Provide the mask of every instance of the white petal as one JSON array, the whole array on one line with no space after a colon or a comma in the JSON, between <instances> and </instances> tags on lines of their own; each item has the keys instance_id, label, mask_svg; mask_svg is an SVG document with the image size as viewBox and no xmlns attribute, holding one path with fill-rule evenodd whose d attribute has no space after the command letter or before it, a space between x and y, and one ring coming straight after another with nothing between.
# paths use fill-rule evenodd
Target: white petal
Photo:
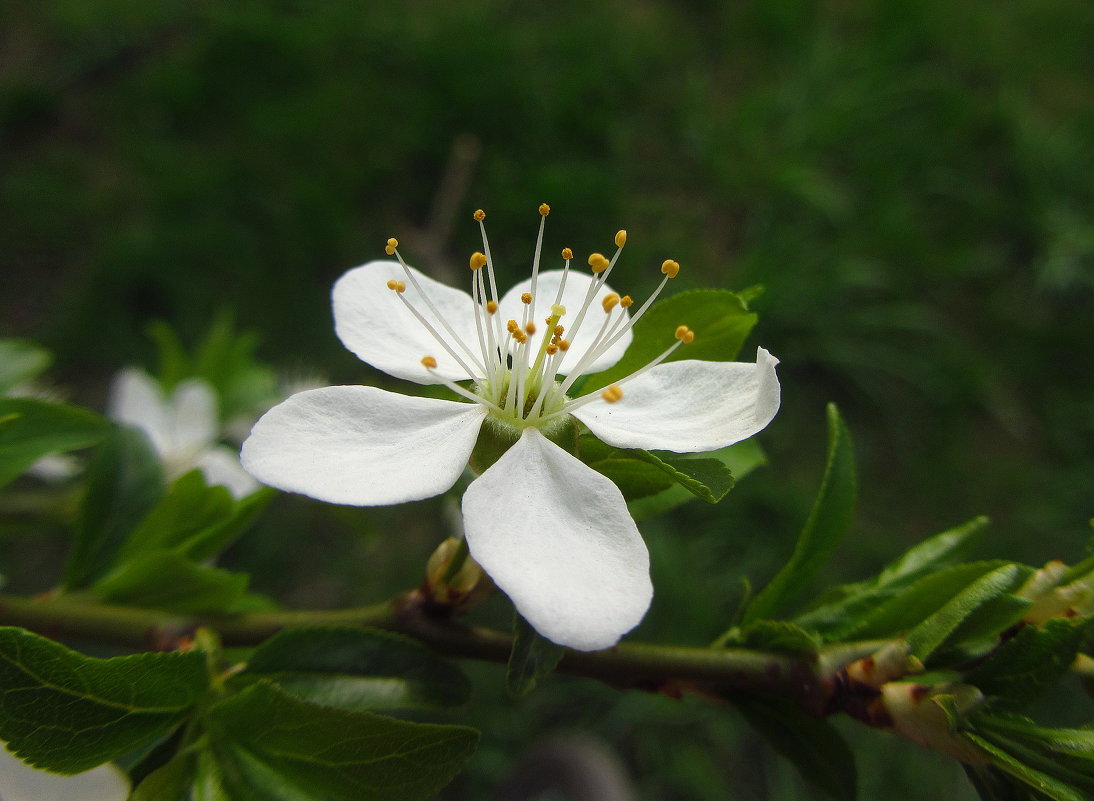
<instances>
[{"instance_id":1,"label":"white petal","mask_svg":"<svg viewBox=\"0 0 1094 801\"><path fill-rule=\"evenodd\" d=\"M125 368L114 376L109 394L108 413L111 418L119 422L137 427L144 432L161 455L170 448L171 428L167 403L159 384L144 372L135 368Z\"/></svg>"},{"instance_id":2,"label":"white petal","mask_svg":"<svg viewBox=\"0 0 1094 801\"><path fill-rule=\"evenodd\" d=\"M269 411L256 423L241 452L243 468L260 481L283 490L300 493L332 503L365 506L394 504L431 497L450 488L466 465L486 411L482 405L400 395L373 387L337 386L300 392Z\"/></svg>"},{"instance_id":3,"label":"white petal","mask_svg":"<svg viewBox=\"0 0 1094 801\"><path fill-rule=\"evenodd\" d=\"M605 315L601 302L603 297L615 291L607 284L597 292L576 335L571 330L594 278L591 274L571 268L560 304L566 307L566 313L560 322L567 330L563 337L571 341L571 347L565 354L558 373L566 375L587 352L604 323ZM562 269L541 272L538 277L535 303L536 309L536 323L543 331L543 320L550 315L550 306L554 303L563 273ZM530 278L512 288L499 303L499 312L503 321L514 319L521 322L525 307L520 298L523 293L532 291ZM621 358L632 340L632 334L629 329L620 339L581 371L586 374L601 371L615 364ZM613 319L618 319L621 309L617 306L613 313ZM630 316L624 309L623 314Z\"/></svg>"},{"instance_id":4,"label":"white petal","mask_svg":"<svg viewBox=\"0 0 1094 801\"><path fill-rule=\"evenodd\" d=\"M83 773L70 776L55 774L33 768L13 756L0 744L0 799L10 801L125 801L129 794L129 786L124 774L115 765L107 764Z\"/></svg>"},{"instance_id":5,"label":"white petal","mask_svg":"<svg viewBox=\"0 0 1094 801\"><path fill-rule=\"evenodd\" d=\"M256 491L260 485L251 475L244 470L236 452L224 445L203 451L196 460L195 467L200 468L207 484L225 486L235 499L240 499Z\"/></svg>"},{"instance_id":6,"label":"white petal","mask_svg":"<svg viewBox=\"0 0 1094 801\"><path fill-rule=\"evenodd\" d=\"M622 448L662 449L678 452L696 452L714 450L748 438L764 428L773 418L780 406L780 386L775 370L778 360L763 348L758 348L756 364L686 360L661 364L644 374L622 384L623 398L614 404L598 400L578 408L572 413L605 443Z\"/></svg>"},{"instance_id":7,"label":"white petal","mask_svg":"<svg viewBox=\"0 0 1094 801\"><path fill-rule=\"evenodd\" d=\"M475 377L463 369L387 285L390 279L403 280L407 287L402 296L425 318L472 370L476 369L463 349L455 343L412 283L408 281L401 265L394 261L372 261L347 272L335 283L332 294L336 333L346 347L364 361L391 375L423 384L436 384L438 379L421 365L421 359L428 354L437 360L436 372L447 379L462 380ZM481 362L481 356L475 326L473 301L466 292L446 286L411 268L413 274L437 311Z\"/></svg>"},{"instance_id":8,"label":"white petal","mask_svg":"<svg viewBox=\"0 0 1094 801\"><path fill-rule=\"evenodd\" d=\"M518 610L541 635L561 645L585 651L608 648L642 620L652 598L648 553L617 486L529 427L514 446L470 485L463 498L465 532L471 555L510 598Z\"/></svg>"},{"instance_id":9,"label":"white petal","mask_svg":"<svg viewBox=\"0 0 1094 801\"><path fill-rule=\"evenodd\" d=\"M169 451L179 453L193 453L199 451L217 439L218 425L217 399L214 390L207 381L199 378L192 378L179 382L169 400L170 416L170 436Z\"/></svg>"}]
</instances>

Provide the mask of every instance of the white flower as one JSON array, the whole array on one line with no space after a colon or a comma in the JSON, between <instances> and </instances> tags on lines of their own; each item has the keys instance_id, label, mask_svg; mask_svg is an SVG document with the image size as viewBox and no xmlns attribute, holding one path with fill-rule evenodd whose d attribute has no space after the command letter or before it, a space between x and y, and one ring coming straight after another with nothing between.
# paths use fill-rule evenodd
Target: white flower
<instances>
[{"instance_id":1,"label":"white flower","mask_svg":"<svg viewBox=\"0 0 1094 801\"><path fill-rule=\"evenodd\" d=\"M756 364L694 361L660 362L694 336L684 325L677 329L677 342L654 361L609 388L573 398L568 395L578 377L608 368L619 360L632 338L631 329L680 265L666 260L660 287L632 316L630 299L613 292L606 282L625 243L626 232L617 233L614 258L590 255L591 275L570 269L571 251L563 250L563 269L540 272L542 220L530 278L499 296L480 210L484 252L471 255L472 294L442 285L404 263L392 238L386 250L399 261L372 261L345 273L332 290L336 332L344 344L364 361L394 376L423 384L444 384L471 403L401 395L368 386L327 387L296 394L261 417L242 449L243 466L262 482L329 502L364 506L402 503L431 497L451 488L466 466L480 434L514 444L470 484L462 502L469 552L542 636L580 651L608 648L642 619L652 598L647 551L617 486L554 442L577 419L604 442L622 448L650 448L686 452L715 450L746 438L765 427L780 406L774 356L759 348Z\"/></svg>"},{"instance_id":2,"label":"white flower","mask_svg":"<svg viewBox=\"0 0 1094 801\"><path fill-rule=\"evenodd\" d=\"M129 785L123 773L113 764L103 765L86 772L70 776L56 774L30 767L14 756L0 742L0 798L4 801L125 801L129 794Z\"/></svg>"},{"instance_id":3,"label":"white flower","mask_svg":"<svg viewBox=\"0 0 1094 801\"><path fill-rule=\"evenodd\" d=\"M200 469L209 485L224 485L237 500L255 491L259 485L242 467L236 453L226 446L218 444L218 418L216 394L204 379L192 378L180 382L169 396L165 395L160 385L144 372L134 368L126 368L116 375L111 387L109 402L109 415L115 420L136 427L145 433L161 459L168 478L173 479L195 468Z\"/></svg>"}]
</instances>

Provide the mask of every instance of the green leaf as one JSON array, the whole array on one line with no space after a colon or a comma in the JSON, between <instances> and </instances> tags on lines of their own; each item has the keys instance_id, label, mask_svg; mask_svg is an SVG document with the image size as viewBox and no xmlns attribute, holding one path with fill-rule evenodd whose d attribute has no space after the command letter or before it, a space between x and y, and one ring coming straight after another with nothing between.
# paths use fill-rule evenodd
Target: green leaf
<instances>
[{"instance_id":1,"label":"green leaf","mask_svg":"<svg viewBox=\"0 0 1094 801\"><path fill-rule=\"evenodd\" d=\"M839 801L854 801L857 794L857 772L853 754L838 731L826 720L812 716L795 703L780 696L752 692L734 693L727 696L754 729L760 732L773 748L794 764L805 781L830 797Z\"/></svg>"},{"instance_id":2,"label":"green leaf","mask_svg":"<svg viewBox=\"0 0 1094 801\"><path fill-rule=\"evenodd\" d=\"M968 587L983 577L1001 568L1010 567L1013 563L998 560L962 564L922 577L880 604L845 628L839 629L836 633L840 639L871 639L901 635L928 618Z\"/></svg>"},{"instance_id":3,"label":"green leaf","mask_svg":"<svg viewBox=\"0 0 1094 801\"><path fill-rule=\"evenodd\" d=\"M709 503L717 503L730 491L734 483L733 475L723 462L716 458L707 458L684 456L662 452L656 453L639 449L627 451L634 454L636 458L653 465L670 477L673 482L679 485L695 496Z\"/></svg>"},{"instance_id":4,"label":"green leaf","mask_svg":"<svg viewBox=\"0 0 1094 801\"><path fill-rule=\"evenodd\" d=\"M6 740L14 754L38 767L65 774L75 774L116 758L157 737L182 720L207 687L206 661L201 653L151 653L105 659L91 658L19 628L0 627L0 739Z\"/></svg>"},{"instance_id":5,"label":"green leaf","mask_svg":"<svg viewBox=\"0 0 1094 801\"><path fill-rule=\"evenodd\" d=\"M245 594L249 579L247 575L198 564L179 554L167 551L160 551L144 554L122 564L95 583L91 588L107 602L168 610L184 614L198 614L226 612Z\"/></svg>"},{"instance_id":6,"label":"green leaf","mask_svg":"<svg viewBox=\"0 0 1094 801\"><path fill-rule=\"evenodd\" d=\"M166 764L156 769L143 779L127 801L191 801L190 789L194 779L195 761L190 753L179 753Z\"/></svg>"},{"instance_id":7,"label":"green leaf","mask_svg":"<svg viewBox=\"0 0 1094 801\"><path fill-rule=\"evenodd\" d=\"M856 491L854 457L850 436L834 403L827 406L828 446L825 472L821 487L809 517L798 539L791 558L747 608L743 619L745 623L774 616L777 610L802 591L804 585L820 571L835 548L847 533L851 521Z\"/></svg>"},{"instance_id":8,"label":"green leaf","mask_svg":"<svg viewBox=\"0 0 1094 801\"><path fill-rule=\"evenodd\" d=\"M403 709L464 704L469 699L471 690L468 680L456 666L438 657L432 650L409 638L383 631L344 627L292 629L280 632L255 650L237 681L248 682L263 679L274 681L284 690L312 703L354 710Z\"/></svg>"},{"instance_id":9,"label":"green leaf","mask_svg":"<svg viewBox=\"0 0 1094 801\"><path fill-rule=\"evenodd\" d=\"M413 723L364 712L355 712L307 703L264 682L250 687L210 709L206 721L223 788L231 801L282 801L321 798L327 801L415 801L429 797L450 781L474 751L479 733L467 727Z\"/></svg>"},{"instance_id":10,"label":"green leaf","mask_svg":"<svg viewBox=\"0 0 1094 801\"><path fill-rule=\"evenodd\" d=\"M663 471L654 465L628 455L628 451L615 451L619 455L591 462L589 466L611 480L619 489L628 502L657 494L675 485L673 480Z\"/></svg>"},{"instance_id":11,"label":"green leaf","mask_svg":"<svg viewBox=\"0 0 1094 801\"><path fill-rule=\"evenodd\" d=\"M965 736L987 753L998 768L1054 801L1089 801L1090 797L1088 793L1049 773L1031 766L992 741L974 732L966 732Z\"/></svg>"},{"instance_id":12,"label":"green leaf","mask_svg":"<svg viewBox=\"0 0 1094 801\"><path fill-rule=\"evenodd\" d=\"M760 620L732 630L718 645L743 647L756 650L783 652L809 658L817 657L820 641L807 631L792 623L780 621Z\"/></svg>"},{"instance_id":13,"label":"green leaf","mask_svg":"<svg viewBox=\"0 0 1094 801\"><path fill-rule=\"evenodd\" d=\"M101 441L110 429L109 424L101 417L87 410L67 405L25 398L0 398L0 488L25 472L35 461L49 454L68 451L91 446Z\"/></svg>"},{"instance_id":14,"label":"green leaf","mask_svg":"<svg viewBox=\"0 0 1094 801\"><path fill-rule=\"evenodd\" d=\"M49 351L29 341L17 339L0 339L0 395L6 394L15 387L34 378L46 369L52 361Z\"/></svg>"},{"instance_id":15,"label":"green leaf","mask_svg":"<svg viewBox=\"0 0 1094 801\"><path fill-rule=\"evenodd\" d=\"M1010 564L995 569L972 582L909 632L906 638L913 654L923 662L944 642L954 630L974 612L985 604L1016 589L1033 571L1020 565Z\"/></svg>"},{"instance_id":16,"label":"green leaf","mask_svg":"<svg viewBox=\"0 0 1094 801\"><path fill-rule=\"evenodd\" d=\"M758 442L753 438L721 449L694 455L683 454L674 456L682 460L695 458L716 459L725 466L731 479L738 481L758 467L767 463L766 456ZM663 513L682 504L695 499L695 495L679 484L673 484L666 489L653 495L628 501L628 509L635 520L640 521Z\"/></svg>"},{"instance_id":17,"label":"green leaf","mask_svg":"<svg viewBox=\"0 0 1094 801\"><path fill-rule=\"evenodd\" d=\"M236 501L224 486L207 485L201 472L194 469L173 482L165 495L147 515L122 547L117 561L124 562L140 555L158 551L170 550L196 561L203 561L213 557L230 544L247 528L275 495L275 491L263 489Z\"/></svg>"},{"instance_id":18,"label":"green leaf","mask_svg":"<svg viewBox=\"0 0 1094 801\"><path fill-rule=\"evenodd\" d=\"M633 329L634 337L623 358L611 368L586 378L580 389L583 394L606 386L640 369L675 343L674 331L684 323L696 333L694 342L677 349L666 361L689 359L726 362L735 360L745 340L758 319L756 314L749 312L741 297L727 290L702 289L683 292L659 301L651 307Z\"/></svg>"},{"instance_id":19,"label":"green leaf","mask_svg":"<svg viewBox=\"0 0 1094 801\"><path fill-rule=\"evenodd\" d=\"M965 681L976 686L986 694L999 697L1009 704L1022 705L1029 703L1057 684L1071 666L1091 624L1091 619L1051 619L1038 626L1026 626L997 650L991 658L966 674Z\"/></svg>"},{"instance_id":20,"label":"green leaf","mask_svg":"<svg viewBox=\"0 0 1094 801\"><path fill-rule=\"evenodd\" d=\"M163 470L158 457L145 435L136 429L115 425L88 468L88 486L78 517L74 542L66 568L64 583L65 589L76 589L87 585L108 571L128 537L159 500L163 492Z\"/></svg>"},{"instance_id":21,"label":"green leaf","mask_svg":"<svg viewBox=\"0 0 1094 801\"><path fill-rule=\"evenodd\" d=\"M822 595L814 606L794 620L801 626L829 637L852 627L862 618L877 609L878 605L921 577L949 566L968 551L986 527L988 521L986 517L978 517L960 526L940 533L906 551L902 556L887 566L874 578L833 588Z\"/></svg>"},{"instance_id":22,"label":"green leaf","mask_svg":"<svg viewBox=\"0 0 1094 801\"><path fill-rule=\"evenodd\" d=\"M539 679L552 673L565 652L564 648L544 638L521 616L517 614L514 624L514 641L507 668L506 683L509 693L516 697L520 697L530 692L536 685Z\"/></svg>"}]
</instances>

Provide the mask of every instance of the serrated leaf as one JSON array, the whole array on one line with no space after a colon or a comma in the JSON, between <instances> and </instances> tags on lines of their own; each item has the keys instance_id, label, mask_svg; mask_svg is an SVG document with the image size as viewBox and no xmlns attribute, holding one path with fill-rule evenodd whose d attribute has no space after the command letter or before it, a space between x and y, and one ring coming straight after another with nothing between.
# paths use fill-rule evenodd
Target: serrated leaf
<instances>
[{"instance_id":1,"label":"serrated leaf","mask_svg":"<svg viewBox=\"0 0 1094 801\"><path fill-rule=\"evenodd\" d=\"M857 772L853 755L840 734L827 720L812 716L790 700L778 696L756 693L734 693L727 696L748 721L770 744L773 748L793 764L807 783L838 801L854 801L857 795Z\"/></svg>"},{"instance_id":2,"label":"serrated leaf","mask_svg":"<svg viewBox=\"0 0 1094 801\"><path fill-rule=\"evenodd\" d=\"M856 491L854 456L849 434L834 403L827 406L828 444L825 473L818 496L789 560L747 608L743 619L744 623L771 617L785 604L804 589L804 585L820 571L835 548L847 533L852 517Z\"/></svg>"},{"instance_id":3,"label":"serrated leaf","mask_svg":"<svg viewBox=\"0 0 1094 801\"><path fill-rule=\"evenodd\" d=\"M652 452L639 449L635 449L626 452L643 461L656 467L676 483L695 496L709 503L717 503L730 491L734 483L733 475L723 462L716 458L687 457L663 452Z\"/></svg>"},{"instance_id":4,"label":"serrated leaf","mask_svg":"<svg viewBox=\"0 0 1094 801\"><path fill-rule=\"evenodd\" d=\"M74 541L65 571L64 585L67 590L86 586L109 570L123 544L139 523L157 503L163 493L163 468L151 444L143 433L131 427L115 426L100 447L87 470L88 483L77 521Z\"/></svg>"},{"instance_id":5,"label":"serrated leaf","mask_svg":"<svg viewBox=\"0 0 1094 801\"><path fill-rule=\"evenodd\" d=\"M327 801L416 801L430 797L451 780L473 752L479 733L467 727L413 723L364 712L352 712L308 703L261 682L212 707L206 719L223 789L233 801L277 801L321 798Z\"/></svg>"},{"instance_id":6,"label":"serrated leaf","mask_svg":"<svg viewBox=\"0 0 1094 801\"><path fill-rule=\"evenodd\" d=\"M9 338L0 340L0 395L5 394L16 386L32 379L48 368L52 360L49 351L29 341Z\"/></svg>"},{"instance_id":7,"label":"serrated leaf","mask_svg":"<svg viewBox=\"0 0 1094 801\"><path fill-rule=\"evenodd\" d=\"M605 386L640 369L673 345L675 329L684 323L696 333L694 342L678 349L666 361L689 359L712 361L733 361L757 320L757 315L749 311L739 296L727 290L701 289L683 292L655 303L634 327L634 339L621 360L611 368L586 378L580 389L583 394Z\"/></svg>"},{"instance_id":8,"label":"serrated leaf","mask_svg":"<svg viewBox=\"0 0 1094 801\"><path fill-rule=\"evenodd\" d=\"M226 613L245 594L249 579L247 575L198 564L177 553L165 551L143 554L124 563L92 585L92 589L107 602L160 609L186 614Z\"/></svg>"},{"instance_id":9,"label":"serrated leaf","mask_svg":"<svg viewBox=\"0 0 1094 801\"><path fill-rule=\"evenodd\" d=\"M661 470L653 465L635 458L621 455L602 459L589 463L590 467L610 479L619 489L628 502L657 494L674 485L672 479Z\"/></svg>"},{"instance_id":10,"label":"serrated leaf","mask_svg":"<svg viewBox=\"0 0 1094 801\"><path fill-rule=\"evenodd\" d=\"M183 719L208 685L204 656L198 653L153 653L103 659L90 658L51 641L18 628L0 627L0 736L18 756L39 767L66 774L82 772L124 754L157 737Z\"/></svg>"},{"instance_id":11,"label":"serrated leaf","mask_svg":"<svg viewBox=\"0 0 1094 801\"><path fill-rule=\"evenodd\" d=\"M946 603L971 584L988 574L1013 563L998 560L963 564L921 577L850 624L829 634L829 638L848 639L869 639L889 637L903 634L936 612Z\"/></svg>"},{"instance_id":12,"label":"serrated leaf","mask_svg":"<svg viewBox=\"0 0 1094 801\"><path fill-rule=\"evenodd\" d=\"M514 624L514 640L508 663L506 678L506 685L510 694L516 697L520 697L530 692L536 685L539 679L552 673L565 652L564 648L544 638L521 616L517 614Z\"/></svg>"},{"instance_id":13,"label":"serrated leaf","mask_svg":"<svg viewBox=\"0 0 1094 801\"><path fill-rule=\"evenodd\" d=\"M1024 566L1010 564L998 568L976 579L915 627L907 635L907 641L914 656L924 661L946 640L963 621L984 605L1017 588L1032 571Z\"/></svg>"},{"instance_id":14,"label":"serrated leaf","mask_svg":"<svg viewBox=\"0 0 1094 801\"><path fill-rule=\"evenodd\" d=\"M987 517L978 517L962 525L936 535L910 549L888 565L874 578L833 588L822 595L813 607L795 619L799 625L827 636L852 626L861 618L874 610L883 602L920 577L949 566L968 551L988 523Z\"/></svg>"},{"instance_id":15,"label":"serrated leaf","mask_svg":"<svg viewBox=\"0 0 1094 801\"><path fill-rule=\"evenodd\" d=\"M74 450L97 444L107 435L110 426L102 417L90 411L72 406L26 398L0 398L0 488L25 472L35 461L49 454Z\"/></svg>"},{"instance_id":16,"label":"serrated leaf","mask_svg":"<svg viewBox=\"0 0 1094 801\"><path fill-rule=\"evenodd\" d=\"M992 657L966 674L965 681L978 687L987 695L998 696L1011 704L1023 705L1032 701L1057 684L1070 667L1091 624L1091 619L1051 619L1038 626L1026 626L997 650Z\"/></svg>"},{"instance_id":17,"label":"serrated leaf","mask_svg":"<svg viewBox=\"0 0 1094 801\"><path fill-rule=\"evenodd\" d=\"M753 438L721 449L695 455L699 458L716 459L724 465L734 483L740 480L758 467L767 463L766 456L758 442ZM664 513L684 503L694 500L695 495L680 485L674 484L662 491L650 496L636 499L628 502L628 508L634 520L639 521ZM685 454L676 456L681 459L696 458Z\"/></svg>"},{"instance_id":18,"label":"serrated leaf","mask_svg":"<svg viewBox=\"0 0 1094 801\"><path fill-rule=\"evenodd\" d=\"M254 651L237 681L246 682L263 679L275 682L284 690L313 703L355 710L403 709L464 704L469 699L471 690L468 680L456 666L436 656L432 650L409 638L384 631L342 627L292 629L280 632Z\"/></svg>"}]
</instances>

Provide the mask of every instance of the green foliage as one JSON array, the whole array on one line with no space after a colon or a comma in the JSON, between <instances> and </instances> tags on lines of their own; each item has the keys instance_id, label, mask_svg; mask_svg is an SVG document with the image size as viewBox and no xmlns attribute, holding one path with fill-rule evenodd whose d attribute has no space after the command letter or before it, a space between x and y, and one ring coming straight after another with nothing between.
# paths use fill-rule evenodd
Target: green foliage
<instances>
[{"instance_id":1,"label":"green foliage","mask_svg":"<svg viewBox=\"0 0 1094 801\"><path fill-rule=\"evenodd\" d=\"M383 631L332 627L291 629L279 633L258 647L248 659L245 670L234 679L243 686L258 681L273 681L284 691L311 703L351 710L402 709L461 705L469 699L471 690L468 680L457 667L435 655L431 650L412 639Z\"/></svg>"},{"instance_id":2,"label":"green foliage","mask_svg":"<svg viewBox=\"0 0 1094 801\"><path fill-rule=\"evenodd\" d=\"M804 584L821 570L831 553L847 533L851 522L856 490L854 459L850 436L834 404L827 407L828 433L828 447L825 472L816 501L789 560L762 591L754 598L745 611L743 618L744 623L769 617L804 589Z\"/></svg>"},{"instance_id":3,"label":"green foliage","mask_svg":"<svg viewBox=\"0 0 1094 801\"><path fill-rule=\"evenodd\" d=\"M32 764L60 773L77 773L123 755L180 723L202 695L207 683L204 658L198 653L153 653L103 659L85 657L54 642L17 628L0 627L0 739L6 740L17 755Z\"/></svg>"},{"instance_id":4,"label":"green foliage","mask_svg":"<svg viewBox=\"0 0 1094 801\"><path fill-rule=\"evenodd\" d=\"M53 359L48 351L32 342L16 339L0 339L0 397L18 386L33 379L45 370Z\"/></svg>"},{"instance_id":5,"label":"green foliage","mask_svg":"<svg viewBox=\"0 0 1094 801\"><path fill-rule=\"evenodd\" d=\"M679 325L687 325L695 334L694 342L678 348L667 360L693 359L711 361L734 361L748 335L757 322L757 315L751 312L740 296L727 290L705 289L681 292L656 302L634 327L634 338L624 357L609 369L587 377L580 387L580 391L587 392L606 386L640 369L675 343L674 333Z\"/></svg>"},{"instance_id":6,"label":"green foliage","mask_svg":"<svg viewBox=\"0 0 1094 801\"><path fill-rule=\"evenodd\" d=\"M506 674L506 688L513 697L523 697L534 689L538 681L552 672L565 654L564 648L539 635L525 619L518 614L514 621L514 640L508 663Z\"/></svg>"},{"instance_id":7,"label":"green foliage","mask_svg":"<svg viewBox=\"0 0 1094 801\"><path fill-rule=\"evenodd\" d=\"M74 450L94 445L105 437L110 427L103 418L87 410L62 404L22 398L0 398L0 488L22 474L38 459L49 454Z\"/></svg>"},{"instance_id":8,"label":"green foliage","mask_svg":"<svg viewBox=\"0 0 1094 801\"><path fill-rule=\"evenodd\" d=\"M857 796L857 771L853 754L841 735L828 721L810 714L797 705L782 697L759 693L733 693L727 697L742 714L753 728L760 732L774 749L794 764L806 782L836 801L854 801Z\"/></svg>"},{"instance_id":9,"label":"green foliage","mask_svg":"<svg viewBox=\"0 0 1094 801\"><path fill-rule=\"evenodd\" d=\"M167 551L158 551L137 556L124 562L101 578L93 586L94 591L108 602L158 608L185 614L215 613L229 610L244 597L249 578L244 574L198 564L180 554Z\"/></svg>"},{"instance_id":10,"label":"green foliage","mask_svg":"<svg viewBox=\"0 0 1094 801\"><path fill-rule=\"evenodd\" d=\"M108 570L131 533L159 500L163 493L163 470L158 457L144 434L132 428L116 425L97 451L87 470L88 477L87 488L76 525L75 538L65 571L64 586L69 590L83 588L100 577Z\"/></svg>"},{"instance_id":11,"label":"green foliage","mask_svg":"<svg viewBox=\"0 0 1094 801\"><path fill-rule=\"evenodd\" d=\"M414 801L431 796L453 777L473 751L479 735L466 727L415 723L387 718L364 711L350 711L309 703L261 682L214 706L207 715L211 752L215 757L217 770L206 772L206 777L219 784L222 792L234 801L273 801L323 798L332 801Z\"/></svg>"}]
</instances>

